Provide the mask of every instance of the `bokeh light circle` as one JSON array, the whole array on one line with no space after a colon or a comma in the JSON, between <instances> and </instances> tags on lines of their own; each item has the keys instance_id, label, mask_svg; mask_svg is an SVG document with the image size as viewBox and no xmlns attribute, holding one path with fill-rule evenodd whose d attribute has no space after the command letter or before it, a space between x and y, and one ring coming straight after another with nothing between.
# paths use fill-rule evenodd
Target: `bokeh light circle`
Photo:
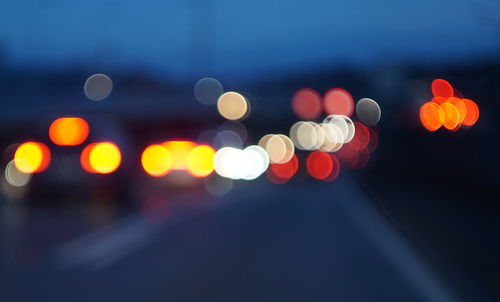
<instances>
[{"instance_id":1,"label":"bokeh light circle","mask_svg":"<svg viewBox=\"0 0 500 302\"><path fill-rule=\"evenodd\" d=\"M342 148L344 139L345 139L345 135L340 129L337 125L329 123L321 123L321 132L324 138L323 143L319 149L323 151L330 152L336 152Z\"/></svg>"},{"instance_id":2,"label":"bokeh light circle","mask_svg":"<svg viewBox=\"0 0 500 302\"><path fill-rule=\"evenodd\" d=\"M441 107L437 104L433 102L427 102L421 106L420 111L420 120L422 124L427 130L432 132L437 130L442 127L445 117L444 113Z\"/></svg>"},{"instance_id":3,"label":"bokeh light circle","mask_svg":"<svg viewBox=\"0 0 500 302\"><path fill-rule=\"evenodd\" d=\"M321 95L316 91L312 89L308 88L304 88L299 90L293 95L292 100L292 109L297 116L302 119L309 120L315 120L320 116L322 112L321 99Z\"/></svg>"},{"instance_id":4,"label":"bokeh light circle","mask_svg":"<svg viewBox=\"0 0 500 302\"><path fill-rule=\"evenodd\" d=\"M460 126L460 113L456 106L448 102L444 102L440 106L444 114L444 118L443 125L446 129L451 130L453 130L458 129L456 128Z\"/></svg>"},{"instance_id":5,"label":"bokeh light circle","mask_svg":"<svg viewBox=\"0 0 500 302\"><path fill-rule=\"evenodd\" d=\"M166 175L170 171L172 163L171 155L167 148L161 145L149 145L143 152L141 156L141 162L142 166L146 173L154 177L160 177Z\"/></svg>"},{"instance_id":6,"label":"bokeh light circle","mask_svg":"<svg viewBox=\"0 0 500 302\"><path fill-rule=\"evenodd\" d=\"M327 115L334 114L338 114L342 115L351 116L354 110L354 100L352 96L349 92L344 89L340 88L332 88L325 93L324 98L324 105L325 111Z\"/></svg>"},{"instance_id":7,"label":"bokeh light circle","mask_svg":"<svg viewBox=\"0 0 500 302\"><path fill-rule=\"evenodd\" d=\"M207 105L211 105L216 104L218 99L223 92L223 88L221 83L217 80L213 78L201 78L195 85L194 90L194 94L197 100L201 103Z\"/></svg>"},{"instance_id":8,"label":"bokeh light circle","mask_svg":"<svg viewBox=\"0 0 500 302\"><path fill-rule=\"evenodd\" d=\"M16 168L14 160L11 160L7 165L5 169L5 178L8 184L15 187L21 187L26 186L29 182L33 174L29 173L25 173Z\"/></svg>"},{"instance_id":9,"label":"bokeh light circle","mask_svg":"<svg viewBox=\"0 0 500 302\"><path fill-rule=\"evenodd\" d=\"M372 99L368 98L363 98L357 102L356 107L356 115L359 120L363 123L368 126L372 126L376 125L379 121L381 117L381 111L380 107L377 102Z\"/></svg>"},{"instance_id":10,"label":"bokeh light circle","mask_svg":"<svg viewBox=\"0 0 500 302\"><path fill-rule=\"evenodd\" d=\"M121 153L118 147L114 143L108 142L91 143L83 149L81 156L81 164L84 170L91 173L106 174L112 173L120 166L121 162Z\"/></svg>"},{"instance_id":11,"label":"bokeh light circle","mask_svg":"<svg viewBox=\"0 0 500 302\"><path fill-rule=\"evenodd\" d=\"M328 153L320 151L314 151L309 154L306 161L306 166L307 170L312 177L318 179L323 180L327 178L331 173L333 168L333 164L332 159Z\"/></svg>"},{"instance_id":12,"label":"bokeh light circle","mask_svg":"<svg viewBox=\"0 0 500 302\"><path fill-rule=\"evenodd\" d=\"M268 154L271 163L283 163L287 162L291 159L294 154L294 147L293 143L290 138L284 135L280 134L275 134L270 137L267 141L265 145L265 149Z\"/></svg>"},{"instance_id":13,"label":"bokeh light circle","mask_svg":"<svg viewBox=\"0 0 500 302\"><path fill-rule=\"evenodd\" d=\"M187 163L188 170L190 174L196 177L205 177L209 175L213 172L214 168L213 159L215 155L215 150L211 147L207 145L199 145L192 149L188 156Z\"/></svg>"},{"instance_id":14,"label":"bokeh light circle","mask_svg":"<svg viewBox=\"0 0 500 302\"><path fill-rule=\"evenodd\" d=\"M298 159L296 155L293 155L291 159L288 162L270 164L267 175L269 180L274 183L281 184L285 183L295 175L298 169L299 165Z\"/></svg>"},{"instance_id":15,"label":"bokeh light circle","mask_svg":"<svg viewBox=\"0 0 500 302\"><path fill-rule=\"evenodd\" d=\"M438 97L449 98L453 96L453 91L454 91L452 86L450 83L443 79L437 79L432 82L431 87L432 93L434 97Z\"/></svg>"},{"instance_id":16,"label":"bokeh light circle","mask_svg":"<svg viewBox=\"0 0 500 302\"><path fill-rule=\"evenodd\" d=\"M109 96L113 88L113 84L111 79L107 75L103 74L94 74L87 79L84 85L84 93L90 100L95 101L99 101L103 100Z\"/></svg>"},{"instance_id":17,"label":"bokeh light circle","mask_svg":"<svg viewBox=\"0 0 500 302\"><path fill-rule=\"evenodd\" d=\"M63 117L57 119L53 121L49 128L49 136L52 142L57 145L66 146L74 146L79 145L84 142L87 138L89 134L89 128L88 124L84 119L77 117Z\"/></svg>"},{"instance_id":18,"label":"bokeh light circle","mask_svg":"<svg viewBox=\"0 0 500 302\"><path fill-rule=\"evenodd\" d=\"M45 144L32 141L23 143L17 147L14 156L14 162L16 167L20 172L27 173L39 173L44 171L48 166L50 162L51 158L51 154L49 148Z\"/></svg>"},{"instance_id":19,"label":"bokeh light circle","mask_svg":"<svg viewBox=\"0 0 500 302\"><path fill-rule=\"evenodd\" d=\"M463 121L463 124L467 126L471 126L475 124L477 122L480 113L478 105L473 101L469 99L462 99L462 101L466 107L466 113L465 117Z\"/></svg>"},{"instance_id":20,"label":"bokeh light circle","mask_svg":"<svg viewBox=\"0 0 500 302\"><path fill-rule=\"evenodd\" d=\"M249 108L248 104L245 98L240 94L236 92L230 92L225 93L220 96L217 102L217 107L220 115L229 120L239 120L243 118L247 115Z\"/></svg>"}]
</instances>

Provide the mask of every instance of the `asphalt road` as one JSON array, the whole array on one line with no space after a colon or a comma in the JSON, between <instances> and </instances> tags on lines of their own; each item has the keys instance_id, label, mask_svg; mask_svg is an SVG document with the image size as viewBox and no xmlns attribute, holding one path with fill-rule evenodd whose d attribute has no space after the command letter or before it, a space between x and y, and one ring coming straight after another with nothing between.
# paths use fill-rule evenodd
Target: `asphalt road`
<instances>
[{"instance_id":1,"label":"asphalt road","mask_svg":"<svg viewBox=\"0 0 500 302\"><path fill-rule=\"evenodd\" d=\"M177 210L163 219L152 222L138 212L127 212L89 228L88 216L82 216L81 212L41 211L27 214L13 206L5 203L2 209L2 246L0 294L1 301L441 301L468 301L468 297L448 283L446 277L439 273L400 231L386 219L353 178L347 173L332 183L325 183L302 180L280 186L270 184L265 180L238 184L235 189L223 197L210 199L206 206ZM170 197L181 203L183 198L193 198L189 194ZM18 215L24 215L22 221L16 225L11 222Z\"/></svg>"}]
</instances>

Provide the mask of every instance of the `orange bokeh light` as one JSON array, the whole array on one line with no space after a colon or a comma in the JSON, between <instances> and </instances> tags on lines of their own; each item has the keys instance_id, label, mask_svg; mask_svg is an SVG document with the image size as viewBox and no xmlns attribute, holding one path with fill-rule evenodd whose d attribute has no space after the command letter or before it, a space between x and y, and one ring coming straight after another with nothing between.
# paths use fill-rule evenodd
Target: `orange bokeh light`
<instances>
[{"instance_id":1,"label":"orange bokeh light","mask_svg":"<svg viewBox=\"0 0 500 302\"><path fill-rule=\"evenodd\" d=\"M166 175L170 170L172 163L171 155L167 148L162 145L149 145L143 152L141 156L141 162L142 166L146 173L154 177L160 177Z\"/></svg>"},{"instance_id":2,"label":"orange bokeh light","mask_svg":"<svg viewBox=\"0 0 500 302\"><path fill-rule=\"evenodd\" d=\"M168 141L161 144L167 148L171 155L172 163L171 170L186 170L188 167L188 158L190 153L196 146L195 142L187 141Z\"/></svg>"},{"instance_id":3,"label":"orange bokeh light","mask_svg":"<svg viewBox=\"0 0 500 302\"><path fill-rule=\"evenodd\" d=\"M455 106L458 109L459 113L459 123L461 124L465 118L467 114L467 108L463 100L456 97L452 97L447 100L447 102L448 102Z\"/></svg>"},{"instance_id":4,"label":"orange bokeh light","mask_svg":"<svg viewBox=\"0 0 500 302\"><path fill-rule=\"evenodd\" d=\"M121 162L121 153L118 147L114 144L110 142L101 142L97 143L92 143L85 147L81 154L80 161L83 169L90 173L104 174L108 174L113 172L120 166Z\"/></svg>"},{"instance_id":5,"label":"orange bokeh light","mask_svg":"<svg viewBox=\"0 0 500 302\"><path fill-rule=\"evenodd\" d=\"M446 129L451 130L456 130L460 125L460 113L456 106L451 103L447 102L444 103L439 106L442 110L444 114L444 118L443 125Z\"/></svg>"},{"instance_id":6,"label":"orange bokeh light","mask_svg":"<svg viewBox=\"0 0 500 302\"><path fill-rule=\"evenodd\" d=\"M338 88L332 88L325 93L324 98L324 105L325 111L327 115L334 114L338 114L345 115L350 117L354 110L354 100L352 96L349 92L344 89Z\"/></svg>"},{"instance_id":7,"label":"orange bokeh light","mask_svg":"<svg viewBox=\"0 0 500 302\"><path fill-rule=\"evenodd\" d=\"M50 162L51 158L51 154L49 148L45 144L31 141L23 143L17 147L14 156L14 164L18 170L24 173L39 173L44 171L48 166Z\"/></svg>"},{"instance_id":8,"label":"orange bokeh light","mask_svg":"<svg viewBox=\"0 0 500 302\"><path fill-rule=\"evenodd\" d=\"M478 105L473 101L469 99L462 99L462 101L467 109L466 112L465 118L463 120L463 124L467 126L471 126L475 124L477 122L480 113Z\"/></svg>"},{"instance_id":9,"label":"orange bokeh light","mask_svg":"<svg viewBox=\"0 0 500 302\"><path fill-rule=\"evenodd\" d=\"M431 131L435 131L439 129L443 124L445 120L445 115L443 109L437 104L433 102L427 102L421 106L420 111L420 119L422 124L427 130Z\"/></svg>"},{"instance_id":10,"label":"orange bokeh light","mask_svg":"<svg viewBox=\"0 0 500 302\"><path fill-rule=\"evenodd\" d=\"M49 136L52 142L57 145L66 146L73 146L78 145L82 143L87 139L89 132L89 128L88 124L84 119L77 117L62 117L54 120L50 126L49 131Z\"/></svg>"},{"instance_id":11,"label":"orange bokeh light","mask_svg":"<svg viewBox=\"0 0 500 302\"><path fill-rule=\"evenodd\" d=\"M295 114L300 118L306 120L314 120L318 118L321 114L322 110L321 101L321 95L316 91L312 89L308 88L304 88L297 91L294 95L292 99L292 108Z\"/></svg>"},{"instance_id":12,"label":"orange bokeh light","mask_svg":"<svg viewBox=\"0 0 500 302\"><path fill-rule=\"evenodd\" d=\"M437 79L432 82L431 87L432 93L434 97L438 97L449 98L453 96L453 92L454 92L452 85L450 83L443 79Z\"/></svg>"},{"instance_id":13,"label":"orange bokeh light","mask_svg":"<svg viewBox=\"0 0 500 302\"><path fill-rule=\"evenodd\" d=\"M95 173L95 172L90 165L89 160L89 156L90 152L97 143L92 143L88 145L82 150L80 157L80 162L83 169L85 171L89 173Z\"/></svg>"},{"instance_id":14,"label":"orange bokeh light","mask_svg":"<svg viewBox=\"0 0 500 302\"><path fill-rule=\"evenodd\" d=\"M187 159L187 164L188 170L190 174L196 177L205 177L211 174L214 170L214 165L213 161L215 154L215 150L211 147L207 145L199 145L192 149Z\"/></svg>"}]
</instances>

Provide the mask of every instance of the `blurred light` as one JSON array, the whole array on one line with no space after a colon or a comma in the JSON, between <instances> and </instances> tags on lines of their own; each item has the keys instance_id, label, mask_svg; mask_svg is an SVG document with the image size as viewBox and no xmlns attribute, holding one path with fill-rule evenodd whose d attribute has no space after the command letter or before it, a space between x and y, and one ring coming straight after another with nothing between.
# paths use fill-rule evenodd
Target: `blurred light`
<instances>
[{"instance_id":1,"label":"blurred light","mask_svg":"<svg viewBox=\"0 0 500 302\"><path fill-rule=\"evenodd\" d=\"M250 146L243 150L230 147L226 147L221 149L216 152L213 160L216 173L221 176L233 179L242 179L249 180L254 179L264 173L267 168L269 163L269 159L266 152L260 146Z\"/></svg>"},{"instance_id":2,"label":"blurred light","mask_svg":"<svg viewBox=\"0 0 500 302\"><path fill-rule=\"evenodd\" d=\"M447 100L447 102L448 102L455 106L458 110L459 114L459 124L461 124L465 118L467 113L467 108L463 100L456 97L452 97Z\"/></svg>"},{"instance_id":3,"label":"blurred light","mask_svg":"<svg viewBox=\"0 0 500 302\"><path fill-rule=\"evenodd\" d=\"M241 123L240 122L227 120L228 121L225 121L221 124L220 125L218 129L220 131L229 130L235 133L239 136L242 143L245 143L247 139L247 135L248 136L246 127Z\"/></svg>"},{"instance_id":4,"label":"blurred light","mask_svg":"<svg viewBox=\"0 0 500 302\"><path fill-rule=\"evenodd\" d=\"M270 181L274 183L281 184L285 183L295 175L298 169L299 165L298 160L296 155L293 155L291 159L287 162L281 163L276 164L276 163L270 165L269 170L268 168L267 176Z\"/></svg>"},{"instance_id":5,"label":"blurred light","mask_svg":"<svg viewBox=\"0 0 500 302\"><path fill-rule=\"evenodd\" d=\"M460 113L458 109L452 104L448 102L444 102L440 106L444 114L444 118L443 125L446 129L450 130L454 130L458 127L460 126Z\"/></svg>"},{"instance_id":6,"label":"blurred light","mask_svg":"<svg viewBox=\"0 0 500 302\"><path fill-rule=\"evenodd\" d=\"M223 177L235 179L241 178L243 173L239 172L242 168L240 165L245 163L242 163L242 150L231 147L225 147L216 151L214 158L214 167L217 174Z\"/></svg>"},{"instance_id":7,"label":"blurred light","mask_svg":"<svg viewBox=\"0 0 500 302\"><path fill-rule=\"evenodd\" d=\"M207 192L213 195L217 196L221 196L227 193L232 189L233 185L233 180L229 178L221 177L215 174L213 174L208 177L204 179L204 186Z\"/></svg>"},{"instance_id":8,"label":"blurred light","mask_svg":"<svg viewBox=\"0 0 500 302\"><path fill-rule=\"evenodd\" d=\"M366 148L370 142L370 132L367 127L363 124L359 122L355 122L354 124L356 129L356 133L353 139L349 144L351 145L353 149L359 152L360 151Z\"/></svg>"},{"instance_id":9,"label":"blurred light","mask_svg":"<svg viewBox=\"0 0 500 302\"><path fill-rule=\"evenodd\" d=\"M90 152L97 143L89 143L82 151L80 157L80 163L84 171L88 172L89 173L96 173L92 168L90 165L89 160L89 156Z\"/></svg>"},{"instance_id":10,"label":"blurred light","mask_svg":"<svg viewBox=\"0 0 500 302\"><path fill-rule=\"evenodd\" d=\"M113 84L111 80L107 75L103 74L94 74L87 79L84 86L84 93L90 100L95 101L100 101L104 99L109 96L113 88Z\"/></svg>"},{"instance_id":11,"label":"blurred light","mask_svg":"<svg viewBox=\"0 0 500 302\"><path fill-rule=\"evenodd\" d=\"M89 127L87 123L84 119L76 117L62 117L64 118L59 118L52 122L49 129L49 136L52 142L57 145L66 146L74 146L78 145L82 143L87 139L89 132Z\"/></svg>"},{"instance_id":12,"label":"blurred light","mask_svg":"<svg viewBox=\"0 0 500 302\"><path fill-rule=\"evenodd\" d=\"M341 142L345 143L349 142L354 137L355 131L354 125L351 119L345 115L342 115L332 114L328 116L327 116L324 121L323 123L329 125L334 125L338 127L341 131L343 136L343 141ZM329 129L333 129L331 128L326 128Z\"/></svg>"},{"instance_id":13,"label":"blurred light","mask_svg":"<svg viewBox=\"0 0 500 302\"><path fill-rule=\"evenodd\" d=\"M267 141L268 143L269 139L275 134L267 134L261 138L258 143L258 145L264 149L266 149Z\"/></svg>"},{"instance_id":14,"label":"blurred light","mask_svg":"<svg viewBox=\"0 0 500 302\"><path fill-rule=\"evenodd\" d=\"M432 93L434 97L438 97L449 98L453 96L453 88L450 83L445 80L441 79L437 79L432 82L431 87Z\"/></svg>"},{"instance_id":15,"label":"blurred light","mask_svg":"<svg viewBox=\"0 0 500 302\"><path fill-rule=\"evenodd\" d=\"M326 135L324 129L324 125L323 123L319 124L314 122L308 122L315 128L315 132L317 136L317 140L315 145L313 146L312 150L317 150L321 148L325 143L326 139Z\"/></svg>"},{"instance_id":16,"label":"blurred light","mask_svg":"<svg viewBox=\"0 0 500 302\"><path fill-rule=\"evenodd\" d=\"M445 115L441 107L437 104L433 102L427 102L421 106L420 111L420 119L422 124L427 130L432 131L436 131L442 126L445 119Z\"/></svg>"},{"instance_id":17,"label":"blurred light","mask_svg":"<svg viewBox=\"0 0 500 302\"><path fill-rule=\"evenodd\" d=\"M318 140L323 139L324 141L324 135L323 137L322 132L318 133L317 128L315 127L313 122L309 122L299 121L293 125L290 129L290 137L294 144L298 149L305 150L310 150L317 149L316 147L318 144Z\"/></svg>"},{"instance_id":18,"label":"blurred light","mask_svg":"<svg viewBox=\"0 0 500 302\"><path fill-rule=\"evenodd\" d=\"M218 149L222 148L223 147L229 147L240 148L243 146L243 142L241 137L235 132L231 130L223 130L218 133L213 141L213 146Z\"/></svg>"},{"instance_id":19,"label":"blurred light","mask_svg":"<svg viewBox=\"0 0 500 302\"><path fill-rule=\"evenodd\" d=\"M431 89L434 96L431 101L438 105L439 105L443 115L442 124L446 129L454 131L458 130L462 125L469 126L474 125L479 116L479 109L473 101L463 98L463 94L459 91L451 86L451 84L442 79L435 79L431 85ZM426 109L422 105L421 112L421 121L423 116L426 117L426 114L422 115L422 109ZM429 110L436 110L427 105ZM427 129L428 127L424 124Z\"/></svg>"},{"instance_id":20,"label":"blurred light","mask_svg":"<svg viewBox=\"0 0 500 302\"><path fill-rule=\"evenodd\" d=\"M330 181L335 179L338 175L340 170L340 166L338 161L335 156L325 152L319 151L315 151L310 153L306 161L306 167L308 172L313 178L326 181Z\"/></svg>"},{"instance_id":21,"label":"blurred light","mask_svg":"<svg viewBox=\"0 0 500 302\"><path fill-rule=\"evenodd\" d=\"M267 153L262 147L255 145L251 145L244 149L244 151L246 158L250 163L247 171L243 178L243 179L248 180L256 179L258 177L266 171L269 165L269 158Z\"/></svg>"},{"instance_id":22,"label":"blurred light","mask_svg":"<svg viewBox=\"0 0 500 302\"><path fill-rule=\"evenodd\" d=\"M380 107L377 102L372 99L368 98L363 98L357 102L356 107L356 115L360 121L368 126L372 126L376 125L379 121L381 116L381 111Z\"/></svg>"},{"instance_id":23,"label":"blurred light","mask_svg":"<svg viewBox=\"0 0 500 302\"><path fill-rule=\"evenodd\" d=\"M325 93L324 100L324 105L325 111L327 115L336 114L342 115L351 116L354 110L354 100L351 94L347 91L343 89L339 88L332 88Z\"/></svg>"},{"instance_id":24,"label":"blurred light","mask_svg":"<svg viewBox=\"0 0 500 302\"><path fill-rule=\"evenodd\" d=\"M323 143L320 147L320 150L328 152L335 152L341 149L343 145L343 143L345 136L337 125L328 123L321 123L321 131L324 137Z\"/></svg>"},{"instance_id":25,"label":"blurred light","mask_svg":"<svg viewBox=\"0 0 500 302\"><path fill-rule=\"evenodd\" d=\"M218 133L217 131L209 129L209 130L202 131L196 140L196 142L203 143L201 144L206 144L214 145L214 141Z\"/></svg>"},{"instance_id":26,"label":"blurred light","mask_svg":"<svg viewBox=\"0 0 500 302\"><path fill-rule=\"evenodd\" d=\"M354 165L351 165L351 168L357 169L361 169L365 167L368 163L370 158L370 151L366 148L359 151L358 150L356 161Z\"/></svg>"},{"instance_id":27,"label":"blurred light","mask_svg":"<svg viewBox=\"0 0 500 302\"><path fill-rule=\"evenodd\" d=\"M7 165L5 169L5 178L8 184L15 187L20 187L24 186L28 184L33 174L29 173L24 173L17 169L14 163L14 160L11 160Z\"/></svg>"},{"instance_id":28,"label":"blurred light","mask_svg":"<svg viewBox=\"0 0 500 302\"><path fill-rule=\"evenodd\" d=\"M471 126L475 124L477 121L479 117L480 112L477 104L473 101L469 99L462 99L462 101L466 107L466 114L463 121L463 124L467 126Z\"/></svg>"},{"instance_id":29,"label":"blurred light","mask_svg":"<svg viewBox=\"0 0 500 302\"><path fill-rule=\"evenodd\" d=\"M207 145L199 145L192 149L188 157L187 162L187 166L190 174L196 177L205 177L212 173L214 169L213 161L215 154L215 152L213 148Z\"/></svg>"},{"instance_id":30,"label":"blurred light","mask_svg":"<svg viewBox=\"0 0 500 302\"><path fill-rule=\"evenodd\" d=\"M294 146L292 141L287 136L280 134L270 136L267 141L264 148L268 154L271 163L283 163L287 162L291 159L294 154Z\"/></svg>"},{"instance_id":31,"label":"blurred light","mask_svg":"<svg viewBox=\"0 0 500 302\"><path fill-rule=\"evenodd\" d=\"M189 167L187 165L188 163L188 157L192 149L196 147L195 143L191 141L168 141L161 144L167 148L170 153L172 162L172 170L185 170Z\"/></svg>"},{"instance_id":32,"label":"blurred light","mask_svg":"<svg viewBox=\"0 0 500 302\"><path fill-rule=\"evenodd\" d=\"M90 144L85 147L81 154L81 159L80 157L82 168L89 173L108 174L113 172L120 166L121 160L121 153L118 147L114 144L110 142L99 142Z\"/></svg>"},{"instance_id":33,"label":"blurred light","mask_svg":"<svg viewBox=\"0 0 500 302\"><path fill-rule=\"evenodd\" d=\"M435 96L437 97L433 97L431 101L437 103L437 104L441 104L447 101L447 98L446 98L439 96Z\"/></svg>"},{"instance_id":34,"label":"blurred light","mask_svg":"<svg viewBox=\"0 0 500 302\"><path fill-rule=\"evenodd\" d=\"M372 128L368 128L367 126L367 128L370 133L370 139L367 149L372 153L377 149L378 145L378 133L374 130Z\"/></svg>"},{"instance_id":35,"label":"blurred light","mask_svg":"<svg viewBox=\"0 0 500 302\"><path fill-rule=\"evenodd\" d=\"M226 92L220 96L217 102L217 107L220 114L225 118L229 120L239 120L243 118L247 115L249 108L248 104L245 98L241 94L234 92Z\"/></svg>"},{"instance_id":36,"label":"blurred light","mask_svg":"<svg viewBox=\"0 0 500 302\"><path fill-rule=\"evenodd\" d=\"M307 120L315 120L320 116L322 112L321 101L321 95L316 91L312 89L308 88L304 88L299 90L293 95L292 102L292 108L294 112L299 118Z\"/></svg>"},{"instance_id":37,"label":"blurred light","mask_svg":"<svg viewBox=\"0 0 500 302\"><path fill-rule=\"evenodd\" d=\"M195 84L194 91L195 96L198 101L203 104L207 105L211 105L216 104L218 99L223 92L223 88L220 82L213 78L202 78Z\"/></svg>"},{"instance_id":38,"label":"blurred light","mask_svg":"<svg viewBox=\"0 0 500 302\"><path fill-rule=\"evenodd\" d=\"M50 150L45 144L37 142L25 142L18 146L14 155L14 161L16 168L20 171L24 173L39 173L45 170L48 166L50 162L51 158Z\"/></svg>"},{"instance_id":39,"label":"blurred light","mask_svg":"<svg viewBox=\"0 0 500 302\"><path fill-rule=\"evenodd\" d=\"M165 175L169 172L172 165L172 161L170 153L167 148L162 145L149 145L143 152L141 156L141 163L145 171L150 175L154 177L160 177Z\"/></svg>"}]
</instances>

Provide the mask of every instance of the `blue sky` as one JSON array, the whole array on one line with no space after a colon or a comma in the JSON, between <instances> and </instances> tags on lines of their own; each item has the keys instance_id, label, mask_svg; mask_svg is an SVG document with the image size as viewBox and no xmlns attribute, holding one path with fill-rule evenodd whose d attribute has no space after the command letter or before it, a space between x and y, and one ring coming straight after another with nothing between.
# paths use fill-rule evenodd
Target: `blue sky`
<instances>
[{"instance_id":1,"label":"blue sky","mask_svg":"<svg viewBox=\"0 0 500 302\"><path fill-rule=\"evenodd\" d=\"M365 65L407 60L427 62L451 61L458 62L496 56L500 53L500 0L426 0L412 1L390 0L368 1L261 1L208 0L174 1L36 0L29 1L5 0L0 2L0 47L8 63L14 67L63 68L83 66L92 69L123 69L135 71L151 71L182 78L209 75L224 77L255 77L263 73L272 74L348 64Z\"/></svg>"}]
</instances>

